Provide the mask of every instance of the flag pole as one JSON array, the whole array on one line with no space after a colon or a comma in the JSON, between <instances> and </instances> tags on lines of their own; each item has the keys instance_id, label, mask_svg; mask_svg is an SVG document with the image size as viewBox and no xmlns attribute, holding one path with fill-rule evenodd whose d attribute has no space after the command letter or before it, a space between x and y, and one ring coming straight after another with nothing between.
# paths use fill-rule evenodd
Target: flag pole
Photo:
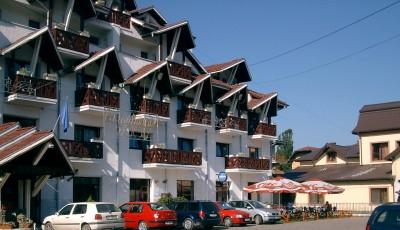
<instances>
[{"instance_id":1,"label":"flag pole","mask_svg":"<svg viewBox=\"0 0 400 230\"><path fill-rule=\"evenodd\" d=\"M60 119L60 115L62 114L59 114L52 130L53 134L55 130Z\"/></svg>"}]
</instances>

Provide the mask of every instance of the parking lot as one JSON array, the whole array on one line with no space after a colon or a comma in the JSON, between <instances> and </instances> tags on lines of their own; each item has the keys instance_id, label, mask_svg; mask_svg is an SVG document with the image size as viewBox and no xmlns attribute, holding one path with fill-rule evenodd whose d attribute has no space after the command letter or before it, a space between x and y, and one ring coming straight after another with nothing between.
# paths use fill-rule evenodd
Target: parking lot
<instances>
[{"instance_id":1,"label":"parking lot","mask_svg":"<svg viewBox=\"0 0 400 230\"><path fill-rule=\"evenodd\" d=\"M262 230L260 229L277 230L335 230L339 229L360 230L365 230L366 223L369 218L363 217L355 217L351 218L332 219L312 221L301 222L297 222L281 224L265 225L249 225L245 227L233 227L232 229L238 230L241 229ZM219 227L215 229L224 229L223 227Z\"/></svg>"}]
</instances>

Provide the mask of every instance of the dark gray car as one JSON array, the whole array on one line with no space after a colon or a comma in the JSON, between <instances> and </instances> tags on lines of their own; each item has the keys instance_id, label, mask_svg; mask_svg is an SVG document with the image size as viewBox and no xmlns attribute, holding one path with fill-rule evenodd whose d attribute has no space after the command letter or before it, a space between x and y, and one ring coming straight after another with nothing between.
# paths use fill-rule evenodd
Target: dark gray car
<instances>
[{"instance_id":1,"label":"dark gray car","mask_svg":"<svg viewBox=\"0 0 400 230\"><path fill-rule=\"evenodd\" d=\"M374 210L369 219L366 228L366 230L396 230L400 229L400 203L389 203L391 204L386 204L379 206Z\"/></svg>"},{"instance_id":2,"label":"dark gray car","mask_svg":"<svg viewBox=\"0 0 400 230\"><path fill-rule=\"evenodd\" d=\"M258 201L249 200L247 201L230 201L229 204L235 208L244 211L248 212L253 220L256 224L269 223L274 223L278 221L280 221L280 215L279 211L271 208L269 208L264 204Z\"/></svg>"}]
</instances>

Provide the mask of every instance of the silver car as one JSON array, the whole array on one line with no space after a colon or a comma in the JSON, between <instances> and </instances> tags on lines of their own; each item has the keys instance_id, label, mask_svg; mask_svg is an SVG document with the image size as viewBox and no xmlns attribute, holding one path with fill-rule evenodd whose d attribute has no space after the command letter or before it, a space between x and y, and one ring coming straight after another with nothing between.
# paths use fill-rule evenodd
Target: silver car
<instances>
[{"instance_id":1,"label":"silver car","mask_svg":"<svg viewBox=\"0 0 400 230\"><path fill-rule=\"evenodd\" d=\"M235 208L244 211L248 212L253 220L258 226L258 224L267 223L274 223L278 221L280 221L280 215L279 211L271 208L269 208L264 204L258 201L255 201L250 200L246 201L230 201L229 204Z\"/></svg>"},{"instance_id":2,"label":"silver car","mask_svg":"<svg viewBox=\"0 0 400 230\"><path fill-rule=\"evenodd\" d=\"M80 230L115 229L124 229L124 221L121 216L121 212L115 205L111 203L99 202L82 202L80 203L71 203L66 205L53 215L46 217L43 222L42 229L47 230Z\"/></svg>"}]
</instances>

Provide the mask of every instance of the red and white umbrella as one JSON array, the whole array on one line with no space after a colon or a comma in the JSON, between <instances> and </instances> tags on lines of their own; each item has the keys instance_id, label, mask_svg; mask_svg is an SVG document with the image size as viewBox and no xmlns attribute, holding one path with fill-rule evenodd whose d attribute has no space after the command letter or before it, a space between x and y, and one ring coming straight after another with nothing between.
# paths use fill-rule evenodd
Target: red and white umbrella
<instances>
[{"instance_id":1,"label":"red and white umbrella","mask_svg":"<svg viewBox=\"0 0 400 230\"><path fill-rule=\"evenodd\" d=\"M336 186L326 182L322 181L318 179L311 179L302 183L301 183L304 187L303 193L323 194L336 194L344 192L344 189L340 187Z\"/></svg>"},{"instance_id":2,"label":"red and white umbrella","mask_svg":"<svg viewBox=\"0 0 400 230\"><path fill-rule=\"evenodd\" d=\"M254 192L279 193L293 193L300 192L304 189L303 188L302 184L299 183L286 178L281 177L277 177L275 178L269 179L243 188L243 190L249 193Z\"/></svg>"}]
</instances>

